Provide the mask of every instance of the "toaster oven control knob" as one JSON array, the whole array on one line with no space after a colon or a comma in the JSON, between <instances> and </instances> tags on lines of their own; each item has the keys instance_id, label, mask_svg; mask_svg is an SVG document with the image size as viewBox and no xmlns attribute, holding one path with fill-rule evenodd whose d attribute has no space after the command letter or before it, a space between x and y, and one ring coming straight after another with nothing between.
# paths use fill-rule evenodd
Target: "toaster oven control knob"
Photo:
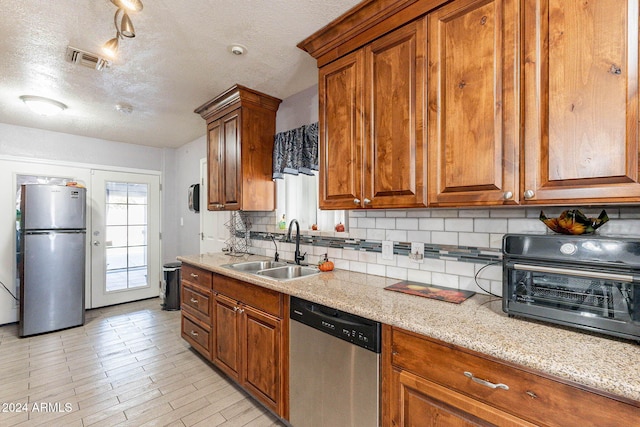
<instances>
[{"instance_id":1,"label":"toaster oven control knob","mask_svg":"<svg viewBox=\"0 0 640 427\"><path fill-rule=\"evenodd\" d=\"M561 253L567 255L572 255L576 253L578 248L575 244L571 243L566 243L562 245L561 244L560 251Z\"/></svg>"},{"instance_id":2,"label":"toaster oven control knob","mask_svg":"<svg viewBox=\"0 0 640 427\"><path fill-rule=\"evenodd\" d=\"M531 199L535 196L535 192L534 191L529 189L524 192L524 195L525 199Z\"/></svg>"}]
</instances>

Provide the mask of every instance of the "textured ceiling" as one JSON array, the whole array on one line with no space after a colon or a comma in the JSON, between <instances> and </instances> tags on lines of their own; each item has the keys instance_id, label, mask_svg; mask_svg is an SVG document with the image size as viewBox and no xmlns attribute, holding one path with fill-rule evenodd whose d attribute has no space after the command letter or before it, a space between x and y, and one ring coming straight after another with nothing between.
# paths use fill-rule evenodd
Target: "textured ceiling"
<instances>
[{"instance_id":1,"label":"textured ceiling","mask_svg":"<svg viewBox=\"0 0 640 427\"><path fill-rule=\"evenodd\" d=\"M120 41L119 57L110 67L99 71L66 62L65 53L68 45L99 54L101 45L116 34L112 19L117 8L108 0L79 1L75 0L23 0L3 3L0 21L0 122L116 141L160 147L178 147L205 134L205 123L193 110L234 84L238 83L280 98L285 98L317 83L317 71L314 59L296 47L297 43L357 4L360 0L191 0L187 1L143 0L144 10L130 14L137 37ZM58 116L46 117L33 114L19 99L19 95L37 95L56 99L70 107ZM242 56L234 56L227 47L235 42L247 46L248 52ZM133 105L133 114L126 115L114 110L119 102Z\"/></svg>"}]
</instances>

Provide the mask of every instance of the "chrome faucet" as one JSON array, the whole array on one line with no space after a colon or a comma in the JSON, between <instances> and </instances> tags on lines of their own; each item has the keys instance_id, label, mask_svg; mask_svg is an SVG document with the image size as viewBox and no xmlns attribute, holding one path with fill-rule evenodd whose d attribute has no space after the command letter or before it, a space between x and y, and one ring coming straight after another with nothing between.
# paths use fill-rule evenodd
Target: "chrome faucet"
<instances>
[{"instance_id":1,"label":"chrome faucet","mask_svg":"<svg viewBox=\"0 0 640 427\"><path fill-rule=\"evenodd\" d=\"M301 260L302 262L305 258L306 254L300 255L300 251L299 247L300 243L300 229L298 221L296 219L292 219L290 223L288 228L287 239L288 242L291 242L291 236L292 226L295 222L296 230L296 237L295 246L294 259L295 263L299 265Z\"/></svg>"}]
</instances>

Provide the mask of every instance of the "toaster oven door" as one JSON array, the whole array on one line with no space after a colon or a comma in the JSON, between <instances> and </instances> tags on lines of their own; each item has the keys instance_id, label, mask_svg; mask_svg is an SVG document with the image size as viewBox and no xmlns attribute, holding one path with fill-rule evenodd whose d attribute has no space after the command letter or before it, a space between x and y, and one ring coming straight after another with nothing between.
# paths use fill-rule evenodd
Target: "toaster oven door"
<instances>
[{"instance_id":1,"label":"toaster oven door","mask_svg":"<svg viewBox=\"0 0 640 427\"><path fill-rule=\"evenodd\" d=\"M554 266L509 262L505 262L504 269L503 310L511 315L519 315L534 318L634 339L640 338L640 283L630 274L569 268L561 268Z\"/></svg>"}]
</instances>

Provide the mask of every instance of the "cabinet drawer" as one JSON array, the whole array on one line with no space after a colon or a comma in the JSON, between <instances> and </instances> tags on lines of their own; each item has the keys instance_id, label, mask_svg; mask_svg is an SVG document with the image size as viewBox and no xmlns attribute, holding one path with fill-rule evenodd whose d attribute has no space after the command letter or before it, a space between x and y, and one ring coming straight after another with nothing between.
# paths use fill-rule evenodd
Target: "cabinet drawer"
<instances>
[{"instance_id":1,"label":"cabinet drawer","mask_svg":"<svg viewBox=\"0 0 640 427\"><path fill-rule=\"evenodd\" d=\"M211 353L211 334L209 329L198 323L196 319L191 318L183 312L182 315L182 337L194 347L199 352L210 359Z\"/></svg>"},{"instance_id":2,"label":"cabinet drawer","mask_svg":"<svg viewBox=\"0 0 640 427\"><path fill-rule=\"evenodd\" d=\"M210 295L190 286L184 281L182 288L182 298L181 300L183 308L188 310L190 309L201 317L203 321L207 321L210 323L211 318L210 314L211 300Z\"/></svg>"},{"instance_id":3,"label":"cabinet drawer","mask_svg":"<svg viewBox=\"0 0 640 427\"><path fill-rule=\"evenodd\" d=\"M392 364L461 393L532 422L550 426L584 425L632 425L635 418L640 417L640 408L573 386L503 363L442 343L438 343L414 333L392 328ZM507 385L508 389L490 387L487 383Z\"/></svg>"},{"instance_id":4,"label":"cabinet drawer","mask_svg":"<svg viewBox=\"0 0 640 427\"><path fill-rule=\"evenodd\" d=\"M211 289L212 283L212 272L192 266L188 264L182 264L181 272L182 280L191 283L198 285L207 289Z\"/></svg>"},{"instance_id":5,"label":"cabinet drawer","mask_svg":"<svg viewBox=\"0 0 640 427\"><path fill-rule=\"evenodd\" d=\"M226 295L230 298L263 311L279 318L283 318L282 298L282 294L276 291L224 276L215 274L213 282L213 291Z\"/></svg>"}]
</instances>

